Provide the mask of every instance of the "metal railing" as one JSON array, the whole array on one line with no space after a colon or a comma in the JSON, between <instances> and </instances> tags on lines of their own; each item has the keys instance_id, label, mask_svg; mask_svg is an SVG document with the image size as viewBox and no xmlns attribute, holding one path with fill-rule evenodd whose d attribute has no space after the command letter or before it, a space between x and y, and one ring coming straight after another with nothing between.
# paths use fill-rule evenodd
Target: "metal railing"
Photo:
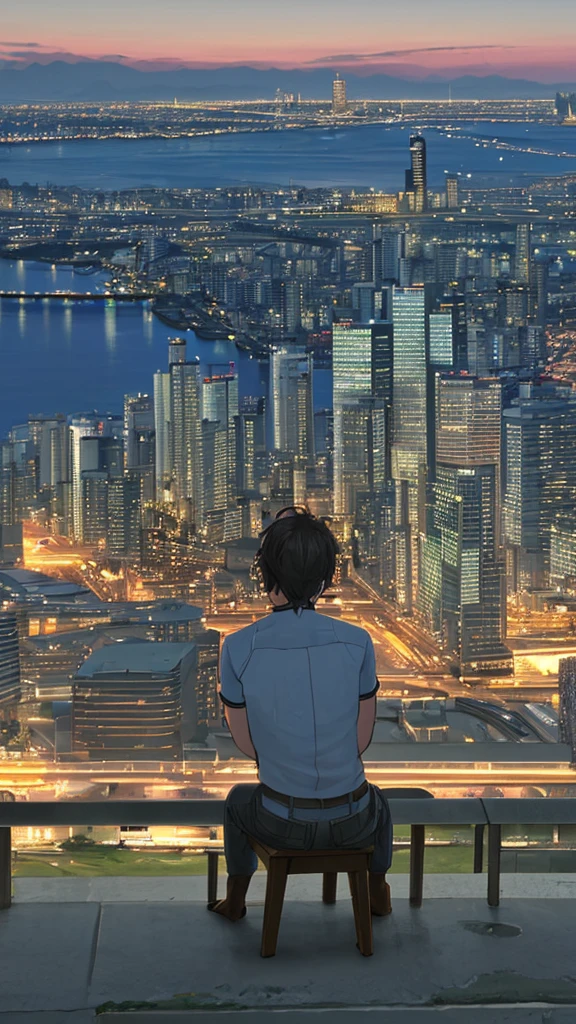
<instances>
[{"instance_id":1,"label":"metal railing","mask_svg":"<svg viewBox=\"0 0 576 1024\"><path fill-rule=\"evenodd\" d=\"M474 826L474 873L483 872L484 830L488 829L487 858L487 898L489 906L498 907L500 899L502 827L506 825L548 825L552 826L576 824L576 799L564 798L522 799L447 799L403 798L395 795L388 798L393 824L410 826L410 904L418 908L422 903L425 853L425 830L427 826ZM225 800L126 800L95 802L16 802L0 803L0 910L11 906L11 828L16 827L71 826L84 825L98 826L127 825L168 826L218 826L223 824ZM217 881L219 850L208 850L208 878L209 898L214 899Z\"/></svg>"}]
</instances>

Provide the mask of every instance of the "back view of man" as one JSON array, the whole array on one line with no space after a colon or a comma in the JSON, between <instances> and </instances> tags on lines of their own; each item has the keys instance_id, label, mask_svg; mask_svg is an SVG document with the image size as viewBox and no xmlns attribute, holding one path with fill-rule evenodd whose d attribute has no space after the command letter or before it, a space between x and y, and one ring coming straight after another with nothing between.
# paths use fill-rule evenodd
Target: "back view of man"
<instances>
[{"instance_id":1,"label":"back view of man","mask_svg":"<svg viewBox=\"0 0 576 1024\"><path fill-rule=\"evenodd\" d=\"M263 534L257 562L272 608L272 614L226 638L221 654L221 697L229 727L238 748L258 764L260 784L234 786L227 799L224 834L228 876L227 898L208 905L210 909L235 922L245 915L245 895L258 862L247 836L279 849L359 848L374 844L370 876L371 911L381 917L391 911L386 873L391 863L392 829L388 805L378 789L366 782L361 756L371 740L376 713L377 682L373 644L367 631L316 612L315 603L332 582L338 546L327 526L304 510L292 507L283 511Z\"/></svg>"}]
</instances>

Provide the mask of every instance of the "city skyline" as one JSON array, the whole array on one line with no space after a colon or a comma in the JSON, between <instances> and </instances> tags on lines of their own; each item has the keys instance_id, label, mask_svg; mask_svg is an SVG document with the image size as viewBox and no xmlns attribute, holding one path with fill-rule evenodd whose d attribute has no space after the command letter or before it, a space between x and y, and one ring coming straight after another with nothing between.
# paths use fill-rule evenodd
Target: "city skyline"
<instances>
[{"instance_id":1,"label":"city skyline","mask_svg":"<svg viewBox=\"0 0 576 1024\"><path fill-rule=\"evenodd\" d=\"M4 22L0 44L0 61L12 62L15 67L55 60L105 59L147 68L246 64L264 67L337 67L364 75L377 71L417 78L429 75L492 74L554 82L573 79L576 54L576 45L568 40L576 27L576 12L569 0L555 0L543 31L541 7L535 0L512 0L504 8L494 0L488 0L481 8L468 10L454 0L444 0L431 11L427 0L416 0L406 9L395 12L392 26L386 9L375 11L370 0L360 0L352 25L346 16L345 0L321 0L312 7L296 0L288 20L282 4L251 0L239 7L224 0L216 0L206 9L174 0L168 10L168 17L159 22L156 7L148 0L136 6L131 0L118 5L106 0L100 6L97 26L92 11L66 0L53 8L32 0L11 9Z\"/></svg>"}]
</instances>

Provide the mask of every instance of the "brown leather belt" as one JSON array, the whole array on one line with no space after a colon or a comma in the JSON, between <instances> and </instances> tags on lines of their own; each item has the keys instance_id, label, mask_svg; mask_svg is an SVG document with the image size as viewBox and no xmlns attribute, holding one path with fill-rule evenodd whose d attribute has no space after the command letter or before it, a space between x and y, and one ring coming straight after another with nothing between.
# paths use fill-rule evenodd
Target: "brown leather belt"
<instances>
[{"instance_id":1,"label":"brown leather belt","mask_svg":"<svg viewBox=\"0 0 576 1024\"><path fill-rule=\"evenodd\" d=\"M273 790L264 784L262 784L262 793L271 799L286 806L293 806L299 808L328 808L338 806L359 800L368 790L369 786L365 780L354 792L340 796L326 799L314 798L292 798L286 795Z\"/></svg>"}]
</instances>

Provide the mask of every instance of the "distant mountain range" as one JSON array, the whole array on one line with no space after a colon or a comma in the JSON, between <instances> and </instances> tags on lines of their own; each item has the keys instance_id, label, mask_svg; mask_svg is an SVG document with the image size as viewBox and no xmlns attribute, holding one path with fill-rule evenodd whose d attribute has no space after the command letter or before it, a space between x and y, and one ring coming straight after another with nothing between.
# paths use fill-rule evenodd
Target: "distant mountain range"
<instances>
[{"instance_id":1,"label":"distant mountain range","mask_svg":"<svg viewBox=\"0 0 576 1024\"><path fill-rule=\"evenodd\" d=\"M141 70L111 61L91 61L72 62L56 61L46 64L33 63L22 69L6 63L0 69L0 104L34 101L63 101L170 100L176 97L183 100L271 99L279 88L286 92L300 94L305 99L328 99L334 72L331 68L297 69L258 69L248 66L228 66L206 69L183 68L158 71ZM351 99L447 99L450 86L453 99L552 98L558 89L573 91L575 84L546 85L542 83L493 75L485 77L470 75L449 79L436 76L415 80L393 77L380 73L362 76L346 72L348 95Z\"/></svg>"}]
</instances>

